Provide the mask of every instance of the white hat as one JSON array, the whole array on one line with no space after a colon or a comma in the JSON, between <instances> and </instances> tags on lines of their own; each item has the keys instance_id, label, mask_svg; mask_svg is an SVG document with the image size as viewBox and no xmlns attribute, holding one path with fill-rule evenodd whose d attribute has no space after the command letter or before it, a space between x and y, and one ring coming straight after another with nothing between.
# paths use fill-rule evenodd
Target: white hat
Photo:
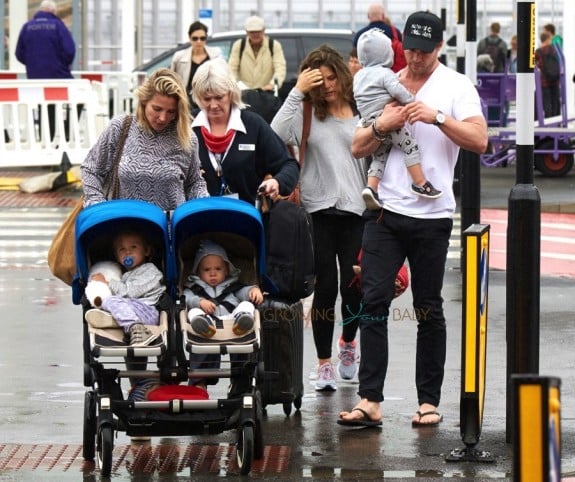
<instances>
[{"instance_id":1,"label":"white hat","mask_svg":"<svg viewBox=\"0 0 575 482\"><path fill-rule=\"evenodd\" d=\"M265 27L264 19L258 16L252 16L248 18L247 19L245 23L245 30L248 32L257 32L262 31L266 28Z\"/></svg>"}]
</instances>

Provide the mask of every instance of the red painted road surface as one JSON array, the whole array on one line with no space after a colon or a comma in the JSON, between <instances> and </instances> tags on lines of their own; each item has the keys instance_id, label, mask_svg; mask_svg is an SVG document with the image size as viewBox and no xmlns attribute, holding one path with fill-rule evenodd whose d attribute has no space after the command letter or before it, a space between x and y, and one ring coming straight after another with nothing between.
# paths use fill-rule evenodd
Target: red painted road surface
<instances>
[{"instance_id":1,"label":"red painted road surface","mask_svg":"<svg viewBox=\"0 0 575 482\"><path fill-rule=\"evenodd\" d=\"M575 278L575 215L571 214L541 213L541 252L540 256L541 262L541 276L558 276ZM482 209L481 214L481 224L490 224L490 269L506 270L507 237L508 212L504 210Z\"/></svg>"}]
</instances>

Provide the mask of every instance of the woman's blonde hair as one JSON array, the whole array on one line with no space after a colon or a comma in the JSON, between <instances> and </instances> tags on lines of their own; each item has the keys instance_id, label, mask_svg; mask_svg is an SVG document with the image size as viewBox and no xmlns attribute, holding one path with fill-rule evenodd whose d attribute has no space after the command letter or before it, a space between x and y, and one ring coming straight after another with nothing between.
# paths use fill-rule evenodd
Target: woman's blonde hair
<instances>
[{"instance_id":1,"label":"woman's blonde hair","mask_svg":"<svg viewBox=\"0 0 575 482\"><path fill-rule=\"evenodd\" d=\"M197 69L192 82L192 98L195 103L201 107L201 99L207 95L222 95L229 94L232 106L242 109L246 107L241 98L241 91L226 61L220 58L217 58L204 63Z\"/></svg>"},{"instance_id":2,"label":"woman's blonde hair","mask_svg":"<svg viewBox=\"0 0 575 482\"><path fill-rule=\"evenodd\" d=\"M160 68L153 73L135 92L138 102L136 114L136 118L140 125L149 133L154 132L145 115L145 109L148 102L157 94L174 98L177 102L177 111L175 120L178 140L181 147L186 151L192 150L192 139L191 119L187 94L178 74L167 68Z\"/></svg>"}]
</instances>

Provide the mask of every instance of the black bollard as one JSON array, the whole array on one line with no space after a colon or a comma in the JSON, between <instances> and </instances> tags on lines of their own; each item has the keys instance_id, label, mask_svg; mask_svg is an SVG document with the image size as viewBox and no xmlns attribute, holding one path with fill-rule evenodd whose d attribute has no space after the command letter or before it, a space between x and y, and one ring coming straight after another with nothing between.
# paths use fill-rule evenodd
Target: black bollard
<instances>
[{"instance_id":1,"label":"black bollard","mask_svg":"<svg viewBox=\"0 0 575 482\"><path fill-rule=\"evenodd\" d=\"M533 100L534 82L533 65L535 38L534 1L520 1L517 4L518 63L517 84L517 122L516 141L517 155L516 184L511 190L508 204L506 305L507 319L507 387L506 410L506 441L511 442L511 424L513 413L511 376L515 374L539 374L540 268L540 256L541 202L539 192L533 182L534 149Z\"/></svg>"}]
</instances>

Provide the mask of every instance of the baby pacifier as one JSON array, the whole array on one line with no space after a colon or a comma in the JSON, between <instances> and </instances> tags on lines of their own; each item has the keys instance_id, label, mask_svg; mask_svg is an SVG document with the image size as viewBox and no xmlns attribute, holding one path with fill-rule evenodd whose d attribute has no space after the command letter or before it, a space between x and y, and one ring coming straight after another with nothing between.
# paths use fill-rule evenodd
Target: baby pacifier
<instances>
[{"instance_id":1,"label":"baby pacifier","mask_svg":"<svg viewBox=\"0 0 575 482\"><path fill-rule=\"evenodd\" d=\"M130 256L128 256L124 258L122 262L123 266L129 269L130 268L134 265L134 258Z\"/></svg>"}]
</instances>

